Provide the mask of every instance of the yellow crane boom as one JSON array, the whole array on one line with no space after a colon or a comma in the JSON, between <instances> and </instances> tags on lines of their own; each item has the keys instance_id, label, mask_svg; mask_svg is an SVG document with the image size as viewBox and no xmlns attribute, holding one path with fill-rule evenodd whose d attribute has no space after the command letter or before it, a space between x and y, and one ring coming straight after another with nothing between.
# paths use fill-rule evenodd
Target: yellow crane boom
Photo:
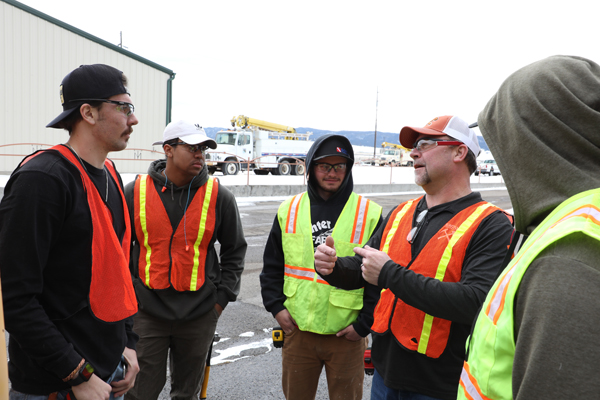
<instances>
[{"instance_id":1,"label":"yellow crane boom","mask_svg":"<svg viewBox=\"0 0 600 400\"><path fill-rule=\"evenodd\" d=\"M410 150L399 144L384 142L382 142L382 147L386 147L395 148L403 150Z\"/></svg>"},{"instance_id":2,"label":"yellow crane boom","mask_svg":"<svg viewBox=\"0 0 600 400\"><path fill-rule=\"evenodd\" d=\"M270 131L279 132L292 133L296 133L295 128L283 125L260 120L241 115L236 117L234 116L231 120L232 127L237 127L241 128L254 127Z\"/></svg>"}]
</instances>

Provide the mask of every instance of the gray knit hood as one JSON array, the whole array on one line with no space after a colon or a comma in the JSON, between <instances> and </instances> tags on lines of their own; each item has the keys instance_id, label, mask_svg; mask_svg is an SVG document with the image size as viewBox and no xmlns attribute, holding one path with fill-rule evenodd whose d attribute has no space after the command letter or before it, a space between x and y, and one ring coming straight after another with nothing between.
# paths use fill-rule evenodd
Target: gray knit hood
<instances>
[{"instance_id":1,"label":"gray knit hood","mask_svg":"<svg viewBox=\"0 0 600 400\"><path fill-rule=\"evenodd\" d=\"M504 177L514 210L516 230L529 234L557 206L570 197L584 191L600 187L600 66L589 60L580 57L564 56L553 56L526 66L509 76L479 115L478 122L481 131Z\"/></svg>"}]
</instances>

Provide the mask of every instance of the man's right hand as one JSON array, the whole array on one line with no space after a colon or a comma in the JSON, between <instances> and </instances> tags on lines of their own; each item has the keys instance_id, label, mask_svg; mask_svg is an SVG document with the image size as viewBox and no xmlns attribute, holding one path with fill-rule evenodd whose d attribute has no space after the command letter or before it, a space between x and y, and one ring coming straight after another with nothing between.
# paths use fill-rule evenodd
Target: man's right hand
<instances>
[{"instance_id":1,"label":"man's right hand","mask_svg":"<svg viewBox=\"0 0 600 400\"><path fill-rule=\"evenodd\" d=\"M297 326L294 320L287 309L284 309L275 315L275 319L276 319L280 327L283 329L284 333L288 334L292 332Z\"/></svg>"},{"instance_id":2,"label":"man's right hand","mask_svg":"<svg viewBox=\"0 0 600 400\"><path fill-rule=\"evenodd\" d=\"M325 243L318 246L315 252L314 259L315 257L315 268L318 273L323 276L331 274L337 260L333 237L328 236Z\"/></svg>"},{"instance_id":3,"label":"man's right hand","mask_svg":"<svg viewBox=\"0 0 600 400\"><path fill-rule=\"evenodd\" d=\"M77 400L109 400L112 388L109 384L100 379L97 375L93 374L88 381L72 387L72 391L75 396Z\"/></svg>"}]
</instances>

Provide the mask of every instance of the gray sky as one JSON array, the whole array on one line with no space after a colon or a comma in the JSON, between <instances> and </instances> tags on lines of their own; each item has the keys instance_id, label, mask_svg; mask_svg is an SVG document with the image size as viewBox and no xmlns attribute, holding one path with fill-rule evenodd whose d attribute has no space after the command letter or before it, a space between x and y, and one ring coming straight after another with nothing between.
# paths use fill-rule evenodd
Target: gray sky
<instances>
[{"instance_id":1,"label":"gray sky","mask_svg":"<svg viewBox=\"0 0 600 400\"><path fill-rule=\"evenodd\" d=\"M186 0L155 1L141 0L83 2L79 0L19 0L24 4L114 44L119 44L119 32L123 31L123 45L130 51L176 72L173 89L173 119L183 119L206 126L226 127L233 115L242 115L296 127L310 127L315 129L372 131L375 126L377 89L379 93L377 131L397 132L405 125L422 126L437 115L457 115L471 122L507 76L522 66L554 54L578 55L600 62L597 14L589 1L470 1L338 1Z\"/></svg>"}]
</instances>

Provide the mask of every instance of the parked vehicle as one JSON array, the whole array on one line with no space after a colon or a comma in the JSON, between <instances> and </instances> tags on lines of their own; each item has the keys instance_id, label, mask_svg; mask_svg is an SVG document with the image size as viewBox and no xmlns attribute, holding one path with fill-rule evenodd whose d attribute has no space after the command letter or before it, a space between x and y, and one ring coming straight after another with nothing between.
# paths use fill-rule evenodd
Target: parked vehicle
<instances>
[{"instance_id":1,"label":"parked vehicle","mask_svg":"<svg viewBox=\"0 0 600 400\"><path fill-rule=\"evenodd\" d=\"M224 175L235 175L242 169L250 168L256 175L266 175L270 172L274 175L302 175L306 172L304 163L307 153L313 142L309 138L312 132L303 134L297 133L294 128L282 125L259 120L243 116L238 116L231 119L233 129L217 132L215 139L218 146L217 150L207 152L206 162L210 174L220 169ZM248 160L256 160L248 165Z\"/></svg>"},{"instance_id":2,"label":"parked vehicle","mask_svg":"<svg viewBox=\"0 0 600 400\"><path fill-rule=\"evenodd\" d=\"M357 162L364 164L378 165L381 166L391 164L398 164L402 166L413 166L413 161L410 155L410 151L399 144L383 142L382 146L376 154L357 157Z\"/></svg>"},{"instance_id":3,"label":"parked vehicle","mask_svg":"<svg viewBox=\"0 0 600 400\"><path fill-rule=\"evenodd\" d=\"M493 159L484 159L483 161L479 163L477 169L474 174L479 176L479 174L492 176L497 175L501 175L501 172L497 165L495 160Z\"/></svg>"}]
</instances>

